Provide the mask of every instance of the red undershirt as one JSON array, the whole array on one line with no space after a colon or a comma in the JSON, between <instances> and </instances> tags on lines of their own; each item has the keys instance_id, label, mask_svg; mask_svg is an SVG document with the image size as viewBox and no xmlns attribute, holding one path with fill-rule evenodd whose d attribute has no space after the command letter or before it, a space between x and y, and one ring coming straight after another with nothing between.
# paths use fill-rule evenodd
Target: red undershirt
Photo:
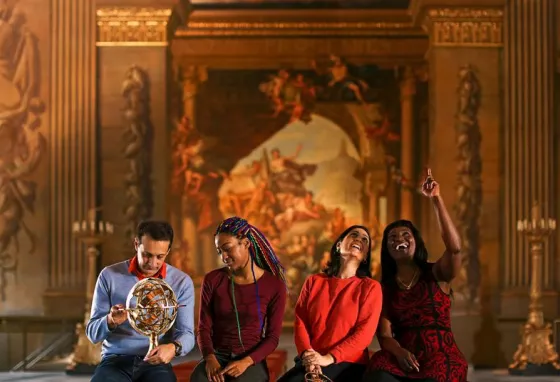
<instances>
[{"instance_id":1,"label":"red undershirt","mask_svg":"<svg viewBox=\"0 0 560 382\"><path fill-rule=\"evenodd\" d=\"M148 277L156 278L160 278L162 279L166 277L166 263L163 263L162 267L159 269L157 273L152 276L147 276L142 273L139 267L138 260L136 256L135 256L130 260L129 269L128 267L129 272L133 274L140 280L141 280Z\"/></svg>"}]
</instances>

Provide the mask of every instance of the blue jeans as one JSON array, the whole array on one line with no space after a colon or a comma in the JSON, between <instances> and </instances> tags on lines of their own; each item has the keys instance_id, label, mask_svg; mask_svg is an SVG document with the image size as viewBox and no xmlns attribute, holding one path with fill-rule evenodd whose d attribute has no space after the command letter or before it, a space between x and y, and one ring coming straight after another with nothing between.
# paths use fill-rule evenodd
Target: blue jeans
<instances>
[{"instance_id":1,"label":"blue jeans","mask_svg":"<svg viewBox=\"0 0 560 382\"><path fill-rule=\"evenodd\" d=\"M171 364L152 365L143 361L144 356L118 355L106 355L97 367L90 382L176 382L177 380L172 368Z\"/></svg>"}]
</instances>

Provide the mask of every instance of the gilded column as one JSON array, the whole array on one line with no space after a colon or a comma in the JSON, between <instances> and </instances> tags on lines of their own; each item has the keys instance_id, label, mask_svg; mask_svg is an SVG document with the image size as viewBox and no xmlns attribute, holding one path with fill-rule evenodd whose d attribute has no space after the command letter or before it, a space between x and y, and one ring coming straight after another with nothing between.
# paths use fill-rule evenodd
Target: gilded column
<instances>
[{"instance_id":1,"label":"gilded column","mask_svg":"<svg viewBox=\"0 0 560 382\"><path fill-rule=\"evenodd\" d=\"M427 56L429 64L429 91L430 103L428 151L427 165L431 167L433 175L440 185L445 203L456 212L452 216L462 233L464 247L468 248L463 271L454 282L454 290L457 297L456 310L471 309L477 305L479 295L480 263L487 263L492 272L493 288L498 288L500 228L501 221L499 217L500 193L500 135L502 106L501 95L501 69L503 8L497 0L488 0L486 7L460 6L461 0L453 7L435 5L433 0L428 6L422 7L422 1L413 2L417 7L415 11L429 34L430 44ZM428 227L423 227L435 260L444 249L435 215L431 209L426 211ZM486 214L482 220L478 212L465 215L462 212L467 197L470 205L477 201L477 207ZM482 184L482 189L473 190L469 186ZM480 172L480 163L484 163L484 170ZM484 223L484 230L479 229ZM478 133L480 128L482 139ZM469 0L462 2L468 4Z\"/></svg>"},{"instance_id":2,"label":"gilded column","mask_svg":"<svg viewBox=\"0 0 560 382\"><path fill-rule=\"evenodd\" d=\"M96 149L97 145L95 120L96 108L96 94L95 13L94 4L89 0L51 0L51 48L50 71L51 90L50 99L50 147L48 151L50 156L50 225L49 241L50 251L49 282L45 297L46 313L83 314L83 304L75 304L84 298L84 292L87 268L87 259L83 256L84 250L72 236L72 222L85 217L88 210L96 205L97 190L96 167ZM74 305L77 312L72 312Z\"/></svg>"},{"instance_id":3,"label":"gilded column","mask_svg":"<svg viewBox=\"0 0 560 382\"><path fill-rule=\"evenodd\" d=\"M401 105L401 169L403 173L410 177L416 177L414 165L414 161L416 150L415 151L414 130L414 96L416 92L416 81L415 74L412 67L406 66L404 70L400 85ZM401 187L400 196L400 214L401 218L414 221L414 208L413 204L414 198L413 191L406 187Z\"/></svg>"},{"instance_id":4,"label":"gilded column","mask_svg":"<svg viewBox=\"0 0 560 382\"><path fill-rule=\"evenodd\" d=\"M168 58L169 21L172 13L171 4L159 7L128 6L118 7L98 7L96 11L97 39L99 106L101 180L103 184L103 215L106 220L115 222L115 237L126 238L127 244L124 251L118 240L108 241L103 246L101 259L103 265L114 263L133 255L133 248L130 236L134 234L136 220L150 218L169 219L169 175L171 158L169 128L170 124L168 98L169 67ZM134 159L141 159L144 170L136 181L132 170L138 171L138 162L130 161L130 154L134 149L138 152ZM146 136L130 135L132 125L141 123ZM139 91L128 98L124 96L129 90ZM127 147L123 136L131 139ZM142 200L134 201L139 194ZM143 190L136 190L141 184Z\"/></svg>"},{"instance_id":5,"label":"gilded column","mask_svg":"<svg viewBox=\"0 0 560 382\"><path fill-rule=\"evenodd\" d=\"M554 165L555 150L554 101L555 64L554 35L555 0L510 0L507 5L505 23L504 72L505 77L504 90L505 97L504 150L504 220L506 224L504 228L504 262L503 273L504 297L503 308L508 309L507 297L513 297L520 292L526 295L530 280L530 260L528 244L525 238L516 232L516 221L529 215L533 201L538 199L543 209L543 215L552 216L555 208ZM550 238L544 247L543 284L545 291L554 288L554 274L556 265L554 261L555 246ZM524 312L512 312L520 315Z\"/></svg>"},{"instance_id":6,"label":"gilded column","mask_svg":"<svg viewBox=\"0 0 560 382\"><path fill-rule=\"evenodd\" d=\"M182 240L186 242L189 249L189 262L190 270L196 275L203 275L216 266L215 256L207 256L215 251L212 237L206 237L209 235L202 235L202 237L198 234L197 225L195 217L195 210L190 199L184 189L181 200L182 209L181 207L182 215L180 220L181 224ZM187 118L189 122L191 131L196 131L196 116L195 111L197 94L199 85L207 80L207 73L205 67L190 65L182 67L183 93L183 118ZM208 244L212 244L212 251L208 252L207 248Z\"/></svg>"}]
</instances>

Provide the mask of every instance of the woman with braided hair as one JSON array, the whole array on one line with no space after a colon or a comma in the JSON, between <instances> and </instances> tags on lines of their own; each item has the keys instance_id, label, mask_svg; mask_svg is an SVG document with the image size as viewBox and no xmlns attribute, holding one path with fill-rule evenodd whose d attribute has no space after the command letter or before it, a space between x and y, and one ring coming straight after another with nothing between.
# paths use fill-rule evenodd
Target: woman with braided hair
<instances>
[{"instance_id":1,"label":"woman with braided hair","mask_svg":"<svg viewBox=\"0 0 560 382\"><path fill-rule=\"evenodd\" d=\"M295 342L299 355L296 359L295 366L280 378L277 382L305 382L312 375L321 375L334 382L360 381L365 371L369 356L368 347L373 339L381 312L382 304L382 293L380 284L371 277L371 240L369 232L365 226L354 225L348 228L337 238L331 249L329 262L323 272L309 277L305 282L296 305L294 326Z\"/></svg>"},{"instance_id":2,"label":"woman with braided hair","mask_svg":"<svg viewBox=\"0 0 560 382\"><path fill-rule=\"evenodd\" d=\"M281 333L287 290L284 277L284 270L267 239L258 229L240 217L232 217L223 221L218 227L215 234L215 242L218 253L226 267L212 271L205 276L202 284L197 340L204 359L195 367L190 382L203 382L244 381L257 382L270 380L265 358L276 349Z\"/></svg>"}]
</instances>

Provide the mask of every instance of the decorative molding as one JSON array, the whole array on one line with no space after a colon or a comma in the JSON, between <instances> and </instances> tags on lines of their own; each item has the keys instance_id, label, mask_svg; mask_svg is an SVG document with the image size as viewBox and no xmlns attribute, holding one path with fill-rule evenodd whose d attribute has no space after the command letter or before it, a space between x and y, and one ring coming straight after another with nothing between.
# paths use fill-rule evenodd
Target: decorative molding
<instances>
[{"instance_id":1,"label":"decorative molding","mask_svg":"<svg viewBox=\"0 0 560 382\"><path fill-rule=\"evenodd\" d=\"M330 36L341 37L404 36L425 36L425 32L418 26L413 24L410 17L405 10L338 10L334 12L330 10L297 10L280 9L276 10L195 10L190 14L187 24L175 31L175 36L180 37L273 37L312 37L319 36L326 37Z\"/></svg>"},{"instance_id":2,"label":"decorative molding","mask_svg":"<svg viewBox=\"0 0 560 382\"><path fill-rule=\"evenodd\" d=\"M489 8L433 8L427 10L424 16L424 27L429 31L431 46L436 47L487 47L494 48L503 46L503 23L504 11L501 9Z\"/></svg>"},{"instance_id":3,"label":"decorative molding","mask_svg":"<svg viewBox=\"0 0 560 382\"><path fill-rule=\"evenodd\" d=\"M428 39L412 38L352 38L348 39L336 38L299 38L296 45L292 39L278 37L268 38L209 38L175 39L171 46L172 53L177 62L184 67L192 65L197 66L205 66L209 68L248 69L255 69L277 67L279 62L289 62L293 69L310 69L310 61L321 56L328 56L332 51L358 65L372 62L392 69L396 65L418 65L425 62L425 53L428 48Z\"/></svg>"},{"instance_id":4,"label":"decorative molding","mask_svg":"<svg viewBox=\"0 0 560 382\"><path fill-rule=\"evenodd\" d=\"M109 7L97 9L97 46L168 46L168 22L172 12L171 8L147 8L125 7Z\"/></svg>"},{"instance_id":5,"label":"decorative molding","mask_svg":"<svg viewBox=\"0 0 560 382\"><path fill-rule=\"evenodd\" d=\"M464 295L470 303L477 303L480 284L480 263L479 259L480 235L480 224L482 200L482 160L480 151L482 136L478 120L478 115L481 99L481 87L474 69L470 66L464 66L459 71L458 101L455 127L456 131L456 144L458 161L457 172L457 202L454 207L463 244L463 266L466 272L466 283L460 286L458 292Z\"/></svg>"},{"instance_id":6,"label":"decorative molding","mask_svg":"<svg viewBox=\"0 0 560 382\"><path fill-rule=\"evenodd\" d=\"M146 71L135 65L129 68L126 73L122 88L122 94L126 101L124 109L124 117L127 124L124 133L125 144L124 157L128 162L128 171L124 180L126 191L126 205L124 209L125 221L125 247L129 248L135 236L137 225L141 220L149 218L152 214L153 203L151 173L151 153L153 130L150 114L150 85L149 76Z\"/></svg>"},{"instance_id":7,"label":"decorative molding","mask_svg":"<svg viewBox=\"0 0 560 382\"><path fill-rule=\"evenodd\" d=\"M11 274L15 275L20 263L19 257L36 252L37 234L27 226L26 220L34 214L38 197L37 182L28 176L34 174L37 167L45 158L46 140L41 130L42 118L46 106L41 98L41 77L40 54L37 44L37 37L30 29L23 16L14 12L14 4L7 3L5 7L0 25L0 59L4 64L0 69L0 88L2 88L2 101L0 105L0 123L2 136L0 140L0 302L6 301L7 275Z\"/></svg>"},{"instance_id":8,"label":"decorative molding","mask_svg":"<svg viewBox=\"0 0 560 382\"><path fill-rule=\"evenodd\" d=\"M200 37L204 36L213 37L240 36L256 37L279 36L285 37L306 36L352 36L357 37L415 35L420 36L426 34L421 30L414 27L411 22L219 22L198 22L194 21L188 23L187 27L179 29L174 33L176 37Z\"/></svg>"}]
</instances>

